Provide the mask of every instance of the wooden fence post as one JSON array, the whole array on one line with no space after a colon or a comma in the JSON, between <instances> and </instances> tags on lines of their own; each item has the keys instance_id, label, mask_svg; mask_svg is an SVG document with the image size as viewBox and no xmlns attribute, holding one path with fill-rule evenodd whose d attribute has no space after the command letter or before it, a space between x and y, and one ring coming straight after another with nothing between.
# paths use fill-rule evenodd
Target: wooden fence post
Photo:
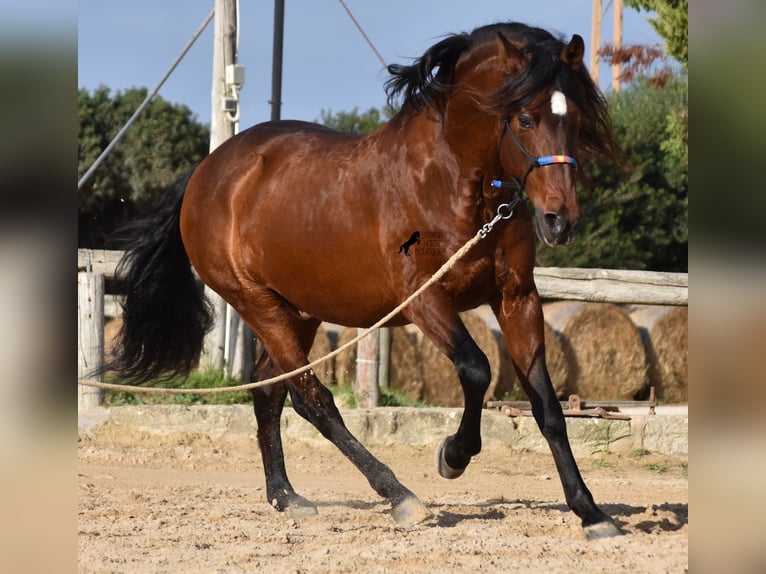
<instances>
[{"instance_id":1,"label":"wooden fence post","mask_svg":"<svg viewBox=\"0 0 766 574\"><path fill-rule=\"evenodd\" d=\"M378 380L378 370L380 362L379 347L379 330L376 330L357 343L356 382L354 388L354 394L358 408L371 408L377 406L379 397ZM360 328L359 333L364 330Z\"/></svg>"},{"instance_id":2,"label":"wooden fence post","mask_svg":"<svg viewBox=\"0 0 766 574\"><path fill-rule=\"evenodd\" d=\"M390 371L391 349L392 337L391 328L382 326L379 330L380 334L379 343L379 357L378 380L378 385L379 389L388 390L390 387Z\"/></svg>"},{"instance_id":3,"label":"wooden fence post","mask_svg":"<svg viewBox=\"0 0 766 574\"><path fill-rule=\"evenodd\" d=\"M104 298L105 282L104 275L99 273L78 272L78 378L82 379L87 378L103 381L103 376L100 372L104 365ZM78 412L101 406L103 402L103 389L82 386L78 386Z\"/></svg>"}]
</instances>

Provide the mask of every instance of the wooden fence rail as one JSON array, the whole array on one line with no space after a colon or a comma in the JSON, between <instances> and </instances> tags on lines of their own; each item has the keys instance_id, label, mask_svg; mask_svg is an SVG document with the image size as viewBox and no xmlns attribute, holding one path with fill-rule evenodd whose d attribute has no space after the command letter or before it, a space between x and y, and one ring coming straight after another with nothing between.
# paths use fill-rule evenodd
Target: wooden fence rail
<instances>
[{"instance_id":1,"label":"wooden fence rail","mask_svg":"<svg viewBox=\"0 0 766 574\"><path fill-rule=\"evenodd\" d=\"M615 303L620 304L688 305L688 274L630 270L563 268L538 268L534 271L536 284L541 297L545 299L557 299ZM115 278L115 268L123 251L78 249L78 271L86 271L103 274L107 279ZM112 304L107 302L107 315L110 314Z\"/></svg>"}]
</instances>

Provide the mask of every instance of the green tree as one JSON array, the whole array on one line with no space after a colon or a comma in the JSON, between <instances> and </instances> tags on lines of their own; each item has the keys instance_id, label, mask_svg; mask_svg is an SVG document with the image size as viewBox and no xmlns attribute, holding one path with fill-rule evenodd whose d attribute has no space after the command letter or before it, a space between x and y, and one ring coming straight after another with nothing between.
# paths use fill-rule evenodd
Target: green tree
<instances>
[{"instance_id":1,"label":"green tree","mask_svg":"<svg viewBox=\"0 0 766 574\"><path fill-rule=\"evenodd\" d=\"M376 130L393 116L396 110L387 105L380 110L373 107L369 108L366 112L359 113L357 106L349 112L342 111L334 113L328 110L321 110L320 115L319 122L326 126L341 132L359 135L365 135L371 133Z\"/></svg>"},{"instance_id":2,"label":"green tree","mask_svg":"<svg viewBox=\"0 0 766 574\"><path fill-rule=\"evenodd\" d=\"M583 214L580 229L573 243L567 249L553 249L541 245L538 255L542 265L642 269L683 272L688 270L688 149L684 134L687 130L678 126L687 125L688 84L686 76L676 76L660 87L652 84L645 78L636 81L620 92L610 94L609 100L615 132L625 156L621 166L595 162L586 167L585 177L589 188L579 191Z\"/></svg>"},{"instance_id":3,"label":"green tree","mask_svg":"<svg viewBox=\"0 0 766 574\"><path fill-rule=\"evenodd\" d=\"M187 106L172 104L157 95L138 119L129 129L124 137L79 191L78 243L82 247L114 247L113 232L133 218L145 214L156 201L157 197L182 173L198 163L207 155L209 147L209 129L197 121ZM132 88L112 95L109 88L102 86L92 92L82 89L78 90L78 178L82 176L147 96L146 88Z\"/></svg>"},{"instance_id":4,"label":"green tree","mask_svg":"<svg viewBox=\"0 0 766 574\"><path fill-rule=\"evenodd\" d=\"M686 69L688 65L688 0L625 0L625 5L640 11L644 10L656 13L656 17L648 19L653 28L665 40L665 51L671 56L683 64Z\"/></svg>"}]
</instances>

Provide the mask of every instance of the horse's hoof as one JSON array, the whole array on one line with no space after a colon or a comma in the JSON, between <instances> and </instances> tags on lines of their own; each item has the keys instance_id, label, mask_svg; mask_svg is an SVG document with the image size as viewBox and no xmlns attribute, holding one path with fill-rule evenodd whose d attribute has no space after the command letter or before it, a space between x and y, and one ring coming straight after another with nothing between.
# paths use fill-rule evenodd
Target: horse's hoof
<instances>
[{"instance_id":1,"label":"horse's hoof","mask_svg":"<svg viewBox=\"0 0 766 574\"><path fill-rule=\"evenodd\" d=\"M451 467L446 461L445 454L446 444L450 437L446 437L439 446L436 453L436 462L439 475L447 479L453 479L457 478L463 474L466 467L458 469Z\"/></svg>"},{"instance_id":2,"label":"horse's hoof","mask_svg":"<svg viewBox=\"0 0 766 574\"><path fill-rule=\"evenodd\" d=\"M284 512L287 517L296 521L300 521L304 519L318 514L317 506L312 502L298 495L296 495L290 499L288 506L285 507Z\"/></svg>"},{"instance_id":3,"label":"horse's hoof","mask_svg":"<svg viewBox=\"0 0 766 574\"><path fill-rule=\"evenodd\" d=\"M587 540L596 540L596 539L613 537L622 535L622 533L616 525L611 519L610 519L583 527L584 533Z\"/></svg>"},{"instance_id":4,"label":"horse's hoof","mask_svg":"<svg viewBox=\"0 0 766 574\"><path fill-rule=\"evenodd\" d=\"M432 514L424 504L416 496L410 496L395 506L392 510L392 515L395 521L399 526L406 527L418 524L430 518Z\"/></svg>"}]
</instances>

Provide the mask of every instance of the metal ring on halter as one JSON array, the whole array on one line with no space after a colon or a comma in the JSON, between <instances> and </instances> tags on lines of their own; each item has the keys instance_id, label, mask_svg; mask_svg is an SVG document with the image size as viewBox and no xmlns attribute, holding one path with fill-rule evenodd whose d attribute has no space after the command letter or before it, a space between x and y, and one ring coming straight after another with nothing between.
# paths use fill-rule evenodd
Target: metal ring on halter
<instances>
[{"instance_id":1,"label":"metal ring on halter","mask_svg":"<svg viewBox=\"0 0 766 574\"><path fill-rule=\"evenodd\" d=\"M500 204L497 209L497 216L501 219L508 219L512 217L514 211L514 207L509 203L504 204ZM505 207L507 210L507 215L503 215L502 211Z\"/></svg>"}]
</instances>

